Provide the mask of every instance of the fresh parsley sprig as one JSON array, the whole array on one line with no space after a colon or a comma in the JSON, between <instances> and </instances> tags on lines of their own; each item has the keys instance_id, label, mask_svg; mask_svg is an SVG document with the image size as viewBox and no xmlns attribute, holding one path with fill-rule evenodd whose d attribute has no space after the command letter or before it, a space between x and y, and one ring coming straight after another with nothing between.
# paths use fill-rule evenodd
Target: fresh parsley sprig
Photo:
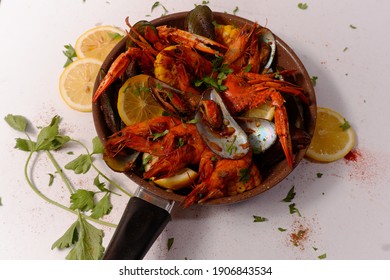
<instances>
[{"instance_id":1,"label":"fresh parsley sprig","mask_svg":"<svg viewBox=\"0 0 390 280\"><path fill-rule=\"evenodd\" d=\"M223 81L227 78L227 75L233 73L233 69L229 68L227 64L222 64L223 57L221 56L216 56L216 57L212 62L212 72L210 76L206 76L204 77L200 80L195 81L195 86L198 87L205 85L209 87L213 87L214 88L219 92L227 90L227 86L223 85Z\"/></svg>"},{"instance_id":2,"label":"fresh parsley sprig","mask_svg":"<svg viewBox=\"0 0 390 280\"><path fill-rule=\"evenodd\" d=\"M23 116L10 114L5 117L5 121L14 129L25 134L26 138L17 138L15 148L29 153L24 168L24 175L28 184L37 195L49 203L76 215L77 219L65 233L52 245L52 249L56 248L60 249L72 247L66 259L101 259L104 249L102 245L103 231L90 224L88 220L104 226L116 227L116 225L99 219L110 213L112 206L109 198L113 192L105 188L105 183L100 181L101 176L113 187L130 196L132 196L124 190L100 171L93 162L94 156L103 152L103 147L97 136L92 140L93 150L92 154L83 143L60 133L59 129L60 117L58 116L53 117L49 125L40 129L34 142L27 130L30 122ZM33 155L41 156L46 154L68 190L70 194L70 206L64 205L46 196L33 181L30 168L30 163ZM65 168L80 174L85 174L92 167L98 174L94 180L94 184L98 191L93 191L82 189L75 189L54 157L52 152L61 150L70 141L78 143L85 148L86 153L67 164ZM99 193L104 193L103 197L99 200L95 196ZM54 181L54 177L50 176L50 181ZM87 211L91 211L89 216Z\"/></svg>"},{"instance_id":3,"label":"fresh parsley sprig","mask_svg":"<svg viewBox=\"0 0 390 280\"><path fill-rule=\"evenodd\" d=\"M67 58L67 59L63 67L65 68L66 67L74 61L74 58L78 58L77 57L75 50L71 44L69 44L64 46L65 50L63 53Z\"/></svg>"}]
</instances>

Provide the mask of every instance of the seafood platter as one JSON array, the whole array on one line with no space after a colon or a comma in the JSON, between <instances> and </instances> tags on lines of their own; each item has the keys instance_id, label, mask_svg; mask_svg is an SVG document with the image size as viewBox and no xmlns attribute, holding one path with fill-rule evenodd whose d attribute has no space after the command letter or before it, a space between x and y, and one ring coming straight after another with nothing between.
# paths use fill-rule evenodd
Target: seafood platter
<instances>
[{"instance_id":1,"label":"seafood platter","mask_svg":"<svg viewBox=\"0 0 390 280\"><path fill-rule=\"evenodd\" d=\"M316 118L316 99L311 80L304 66L292 49L269 29L249 20L233 15L211 11L208 7L199 5L192 11L167 15L149 22L142 20L133 24L125 20L128 27L127 34L106 58L96 81L93 102L93 114L96 130L105 147L104 160L113 170L124 173L141 187L163 199L177 201L183 208L196 204L224 204L242 201L260 194L276 185L290 174L303 158L314 131ZM148 94L159 107L160 112L134 123L124 118L117 109L124 93L133 86L129 94ZM133 83L139 85L137 91ZM187 177L177 180L178 176Z\"/></svg>"}]
</instances>

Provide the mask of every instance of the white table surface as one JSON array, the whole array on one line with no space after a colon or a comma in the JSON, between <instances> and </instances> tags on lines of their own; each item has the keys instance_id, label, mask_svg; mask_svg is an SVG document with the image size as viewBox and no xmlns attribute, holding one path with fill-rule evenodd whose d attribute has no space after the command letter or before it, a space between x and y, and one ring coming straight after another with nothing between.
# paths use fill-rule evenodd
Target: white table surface
<instances>
[{"instance_id":1,"label":"white table surface","mask_svg":"<svg viewBox=\"0 0 390 280\"><path fill-rule=\"evenodd\" d=\"M389 158L390 154L388 122L390 118L389 65L388 47L390 43L389 22L390 2L386 0L366 1L345 0L307 1L308 9L302 10L297 7L298 1L285 0L243 1L210 0L209 5L213 10L232 13L238 7L237 15L248 18L268 27L294 49L306 67L310 75L319 77L315 88L319 106L332 108L339 112L350 122L357 134L357 150L362 154L357 162L340 161L328 164L319 164L304 160L287 179L269 191L250 200L234 205L192 208L185 210L175 206L171 221L148 253L145 259L315 259L326 252L328 259L390 259L390 191ZM131 22L159 17L163 12L161 7L150 13L154 1L77 0L43 1L2 0L0 4L0 96L0 132L0 198L0 259L63 259L69 251L51 250L51 245L76 220L75 216L45 202L31 190L24 179L23 166L28 154L14 149L15 138L24 136L9 128L2 118L9 113L25 115L36 126L47 125L55 114L62 117L61 128L66 134L88 143L96 135L91 114L73 111L59 98L58 83L65 57L62 53L66 44L74 44L77 37L86 30L97 25L114 25L126 29L124 20L128 15ZM64 199L69 196L57 177L54 186L48 187L49 174L55 171L48 160L43 157L34 162L34 182L54 198ZM172 13L189 10L202 1L166 1L159 1ZM127 202L127 196L113 199L114 208L108 220L117 223ZM289 213L288 204L281 202L293 185L297 193L294 201L302 216ZM308 237L297 248L290 240L290 234L298 231L301 224L308 232ZM135 185L122 175L113 173L102 164L97 164L130 191L135 191ZM83 176L66 173L76 186L91 184L92 175ZM104 247L108 244L114 230L105 227ZM253 215L267 217L267 222L253 223ZM69 157L55 153L61 163L69 161ZM169 238L174 238L174 244L168 252L166 243ZM278 227L285 228L285 232L278 231ZM324 175L320 178L316 177L318 172Z\"/></svg>"}]
</instances>

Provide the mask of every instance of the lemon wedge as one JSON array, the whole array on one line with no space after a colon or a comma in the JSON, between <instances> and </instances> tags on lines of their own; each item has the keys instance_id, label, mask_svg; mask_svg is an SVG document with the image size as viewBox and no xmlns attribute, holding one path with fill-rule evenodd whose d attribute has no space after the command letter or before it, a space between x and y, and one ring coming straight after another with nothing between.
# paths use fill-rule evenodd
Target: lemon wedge
<instances>
[{"instance_id":1,"label":"lemon wedge","mask_svg":"<svg viewBox=\"0 0 390 280\"><path fill-rule=\"evenodd\" d=\"M270 105L269 103L259 104L258 106L247 111L243 114L243 117L250 117L266 119L270 121L272 121L274 117L275 107Z\"/></svg>"},{"instance_id":2,"label":"lemon wedge","mask_svg":"<svg viewBox=\"0 0 390 280\"><path fill-rule=\"evenodd\" d=\"M117 27L111 26L100 26L90 29L85 32L76 40L75 49L76 54L78 58L83 58L87 57L94 58L104 61L104 60L113 48L114 46L118 44L121 39L125 36L125 32Z\"/></svg>"},{"instance_id":3,"label":"lemon wedge","mask_svg":"<svg viewBox=\"0 0 390 280\"><path fill-rule=\"evenodd\" d=\"M195 179L198 177L198 173L195 171L189 168L185 168L183 169L173 176L165 178L157 179L153 181L156 184L164 188L172 190L178 190L189 186L194 183Z\"/></svg>"},{"instance_id":4,"label":"lemon wedge","mask_svg":"<svg viewBox=\"0 0 390 280\"><path fill-rule=\"evenodd\" d=\"M163 108L156 102L151 93L148 86L148 75L141 74L132 77L127 80L119 90L117 108L118 106L118 112L122 120L126 125L130 125L144 121L159 116L161 116L163 112Z\"/></svg>"},{"instance_id":5,"label":"lemon wedge","mask_svg":"<svg viewBox=\"0 0 390 280\"><path fill-rule=\"evenodd\" d=\"M159 186L171 190L178 190L191 185L195 180L198 176L197 172L189 168L184 168L174 175L170 177L158 179L152 178L153 182ZM142 158L144 166L145 171L149 171L153 164L157 162L159 158L148 153L144 153Z\"/></svg>"},{"instance_id":6,"label":"lemon wedge","mask_svg":"<svg viewBox=\"0 0 390 280\"><path fill-rule=\"evenodd\" d=\"M310 145L305 156L320 162L330 162L338 160L342 158L349 153L355 144L355 132L342 115L330 109L318 107L317 110L317 118L315 131Z\"/></svg>"},{"instance_id":7,"label":"lemon wedge","mask_svg":"<svg viewBox=\"0 0 390 280\"><path fill-rule=\"evenodd\" d=\"M84 59L79 59L73 62L64 69L60 77L59 86L60 94L64 101L72 108L76 110L84 112L88 112L92 111L92 97L95 80L102 64L102 61L92 58L82 58Z\"/></svg>"}]
</instances>

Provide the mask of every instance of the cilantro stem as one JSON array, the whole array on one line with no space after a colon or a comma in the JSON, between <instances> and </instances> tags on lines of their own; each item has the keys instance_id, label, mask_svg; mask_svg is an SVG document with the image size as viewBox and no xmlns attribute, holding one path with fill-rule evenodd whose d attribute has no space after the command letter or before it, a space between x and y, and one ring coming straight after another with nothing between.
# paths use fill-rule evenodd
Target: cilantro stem
<instances>
[{"instance_id":1,"label":"cilantro stem","mask_svg":"<svg viewBox=\"0 0 390 280\"><path fill-rule=\"evenodd\" d=\"M24 167L24 175L27 182L31 189L40 197L47 202L64 210L74 214L77 215L81 214L84 218L99 224L115 228L116 226L117 225L111 223L92 218L92 217L88 216L84 214L78 213L78 211L75 211L62 204L59 203L49 198L42 193L36 186L30 178L28 173L29 167L30 162L35 151L36 150L32 149L29 154ZM63 180L67 181L66 176L62 177ZM54 166L58 165L55 161L53 162L52 160ZM51 156L48 157L54 159L51 154L49 153ZM57 171L60 171L59 168L56 167ZM64 184L68 184L70 183L66 183Z\"/></svg>"},{"instance_id":2,"label":"cilantro stem","mask_svg":"<svg viewBox=\"0 0 390 280\"><path fill-rule=\"evenodd\" d=\"M68 189L71 194L75 192L75 190L73 186L72 186L57 162L53 156L48 149L47 151L46 149L46 153L49 158L54 166L57 172L60 176L65 185Z\"/></svg>"},{"instance_id":3,"label":"cilantro stem","mask_svg":"<svg viewBox=\"0 0 390 280\"><path fill-rule=\"evenodd\" d=\"M86 151L87 154L90 161L91 166L95 169L96 172L106 180L113 186L122 192L130 197L132 197L132 194L131 194L124 189L119 185L109 178L96 167L92 160L92 155L94 154L91 154L86 146L81 142L77 140L73 139L70 140L73 141L77 143L83 147Z\"/></svg>"}]
</instances>

